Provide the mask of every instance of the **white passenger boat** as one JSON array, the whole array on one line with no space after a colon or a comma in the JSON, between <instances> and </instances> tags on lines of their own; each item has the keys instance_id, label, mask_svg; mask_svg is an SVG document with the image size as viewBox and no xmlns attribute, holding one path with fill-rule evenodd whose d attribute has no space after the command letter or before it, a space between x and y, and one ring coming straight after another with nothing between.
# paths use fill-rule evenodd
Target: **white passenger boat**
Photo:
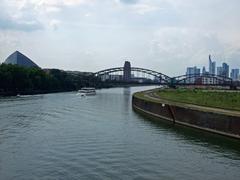
<instances>
[{"instance_id":1,"label":"white passenger boat","mask_svg":"<svg viewBox=\"0 0 240 180\"><path fill-rule=\"evenodd\" d=\"M81 88L81 90L78 90L78 92L81 96L85 96L96 95L96 91L95 88L93 88L87 87L89 88L83 87L85 88Z\"/></svg>"}]
</instances>

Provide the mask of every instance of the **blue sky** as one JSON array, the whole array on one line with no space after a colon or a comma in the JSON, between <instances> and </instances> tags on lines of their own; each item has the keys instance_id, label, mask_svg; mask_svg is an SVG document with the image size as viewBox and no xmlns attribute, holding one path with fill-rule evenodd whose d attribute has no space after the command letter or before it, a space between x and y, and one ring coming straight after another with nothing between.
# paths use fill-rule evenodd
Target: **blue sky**
<instances>
[{"instance_id":1,"label":"blue sky","mask_svg":"<svg viewBox=\"0 0 240 180\"><path fill-rule=\"evenodd\" d=\"M240 13L239 9L240 5L240 0L119 0L0 0L0 61L3 62L9 54L16 50L19 50L36 62L40 66L44 68L58 68L66 70L95 71L111 67L122 66L125 60L130 60L133 66L142 67L153 69L172 76L173 75L184 74L186 67L195 65L200 66L207 65L208 61L208 54L212 54L213 59L217 61L217 65L224 61L230 64L231 68L236 67L240 68Z\"/></svg>"}]
</instances>

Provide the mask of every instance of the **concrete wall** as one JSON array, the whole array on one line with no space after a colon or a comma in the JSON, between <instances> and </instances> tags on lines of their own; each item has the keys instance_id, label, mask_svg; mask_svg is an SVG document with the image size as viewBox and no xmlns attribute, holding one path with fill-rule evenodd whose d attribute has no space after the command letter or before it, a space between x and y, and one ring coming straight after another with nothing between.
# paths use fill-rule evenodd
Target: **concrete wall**
<instances>
[{"instance_id":1,"label":"concrete wall","mask_svg":"<svg viewBox=\"0 0 240 180\"><path fill-rule=\"evenodd\" d=\"M179 124L212 132L240 139L240 117L236 116L232 116L213 112L206 112L198 110L195 110L184 107L174 105L166 104L159 103L145 100L137 97L138 96L133 95L132 101L132 105L134 109L156 117L162 119L169 121L173 123Z\"/></svg>"}]
</instances>

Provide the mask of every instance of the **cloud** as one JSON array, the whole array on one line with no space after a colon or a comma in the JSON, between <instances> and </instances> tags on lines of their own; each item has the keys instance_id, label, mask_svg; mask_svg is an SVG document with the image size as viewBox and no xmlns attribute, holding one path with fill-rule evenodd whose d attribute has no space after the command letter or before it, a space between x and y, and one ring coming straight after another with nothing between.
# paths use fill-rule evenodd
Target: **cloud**
<instances>
[{"instance_id":1,"label":"cloud","mask_svg":"<svg viewBox=\"0 0 240 180\"><path fill-rule=\"evenodd\" d=\"M61 23L62 22L56 19L52 19L49 23L50 28L51 27L55 30L57 30L59 26Z\"/></svg>"},{"instance_id":2,"label":"cloud","mask_svg":"<svg viewBox=\"0 0 240 180\"><path fill-rule=\"evenodd\" d=\"M115 1L119 4L127 5L128 6L123 8L129 8L129 10L137 14L143 15L147 13L155 11L160 9L158 5L156 5L156 3L146 0L117 0Z\"/></svg>"},{"instance_id":3,"label":"cloud","mask_svg":"<svg viewBox=\"0 0 240 180\"><path fill-rule=\"evenodd\" d=\"M122 3L129 4L134 4L138 2L138 0L118 0Z\"/></svg>"},{"instance_id":4,"label":"cloud","mask_svg":"<svg viewBox=\"0 0 240 180\"><path fill-rule=\"evenodd\" d=\"M147 4L141 3L143 4L135 4L133 7L134 12L138 13L139 14L143 15L147 13L155 11L160 9L160 8L154 5Z\"/></svg>"},{"instance_id":5,"label":"cloud","mask_svg":"<svg viewBox=\"0 0 240 180\"><path fill-rule=\"evenodd\" d=\"M36 49L37 56L45 60L45 65L51 64L64 65L71 69L84 68L90 70L107 66L111 66L113 59L117 61L116 63L121 65L124 58L132 58L133 64L151 68L170 74L184 74L186 66L196 65L202 66L207 64L207 57L210 52L220 63L222 61L231 62L233 67L240 66L240 35L239 37L240 23L239 0L203 0L199 1L193 0L0 0L0 37L4 37L6 33L10 31L10 35L0 42L1 51L0 56L6 55L15 48L17 49L20 45L26 51ZM80 49L83 51L87 50L91 51L94 50L94 55L90 56L83 53L77 54ZM92 62L85 66L84 61ZM62 55L67 54L66 56L62 56L57 53L61 51ZM66 59L71 59L71 63L66 62ZM12 41L12 45L7 43Z\"/></svg>"},{"instance_id":6,"label":"cloud","mask_svg":"<svg viewBox=\"0 0 240 180\"><path fill-rule=\"evenodd\" d=\"M49 25L55 29L60 25L59 21L57 22L54 14L61 12L65 7L74 7L84 5L88 5L92 4L95 0L10 0L12 1L6 0L2 0L0 7L1 10L0 15L0 29L5 30L28 31L34 31L44 29L44 26Z\"/></svg>"},{"instance_id":7,"label":"cloud","mask_svg":"<svg viewBox=\"0 0 240 180\"><path fill-rule=\"evenodd\" d=\"M152 61L155 61L154 64L160 64L163 70L168 70L169 72L168 74L176 75L180 72L184 73L187 66L193 66L197 65L198 67L207 66L208 59L208 54L212 54L216 59L218 65L223 61L226 54L230 57L234 57L232 54L236 54L237 50L240 49L235 46L229 49L230 45L218 36L217 32L213 32L207 33L200 29L194 28L171 27L167 28L162 28L155 32L150 44L149 49L149 54L148 59L152 59ZM228 62L231 62L229 57Z\"/></svg>"},{"instance_id":8,"label":"cloud","mask_svg":"<svg viewBox=\"0 0 240 180\"><path fill-rule=\"evenodd\" d=\"M8 30L25 31L34 31L38 30L43 29L43 27L41 23L36 21L26 21L22 20L18 21L15 21L10 18L0 18L0 29L4 30Z\"/></svg>"},{"instance_id":9,"label":"cloud","mask_svg":"<svg viewBox=\"0 0 240 180\"><path fill-rule=\"evenodd\" d=\"M26 31L26 32L39 30L44 28L40 21L37 20L39 19L36 19L34 14L32 14L32 10L28 11L28 8L26 6L26 1L22 1L20 0L15 3L14 2L16 1L11 1L9 2L5 0L3 0L3 1L0 5L0 10L1 8L0 15L0 30L5 30L22 31ZM23 12L26 11L25 13Z\"/></svg>"}]
</instances>

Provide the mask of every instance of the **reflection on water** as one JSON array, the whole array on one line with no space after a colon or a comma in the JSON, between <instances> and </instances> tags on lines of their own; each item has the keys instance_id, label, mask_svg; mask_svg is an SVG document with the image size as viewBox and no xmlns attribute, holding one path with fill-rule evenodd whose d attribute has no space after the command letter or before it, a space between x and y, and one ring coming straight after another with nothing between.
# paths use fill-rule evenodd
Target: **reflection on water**
<instances>
[{"instance_id":1,"label":"reflection on water","mask_svg":"<svg viewBox=\"0 0 240 180\"><path fill-rule=\"evenodd\" d=\"M163 120L159 120L154 118L150 118L144 115L140 115L144 117L142 120L148 123L155 128L155 127L160 129L162 128L166 129L173 134L177 136L179 141L189 142L193 144L202 146L207 147L215 151L221 153L219 154L224 153L224 156L235 159L236 160L240 160L240 144L239 140L227 137L220 135L207 132L183 126L177 125L172 124ZM198 150L197 148L196 151Z\"/></svg>"},{"instance_id":2,"label":"reflection on water","mask_svg":"<svg viewBox=\"0 0 240 180\"><path fill-rule=\"evenodd\" d=\"M147 118L132 111L131 102L131 93L150 87L135 87L133 88L118 88L98 90L96 96L82 98L74 93L61 93L31 96L0 98L0 179L240 179L240 145L239 141L184 127L181 127Z\"/></svg>"}]
</instances>

